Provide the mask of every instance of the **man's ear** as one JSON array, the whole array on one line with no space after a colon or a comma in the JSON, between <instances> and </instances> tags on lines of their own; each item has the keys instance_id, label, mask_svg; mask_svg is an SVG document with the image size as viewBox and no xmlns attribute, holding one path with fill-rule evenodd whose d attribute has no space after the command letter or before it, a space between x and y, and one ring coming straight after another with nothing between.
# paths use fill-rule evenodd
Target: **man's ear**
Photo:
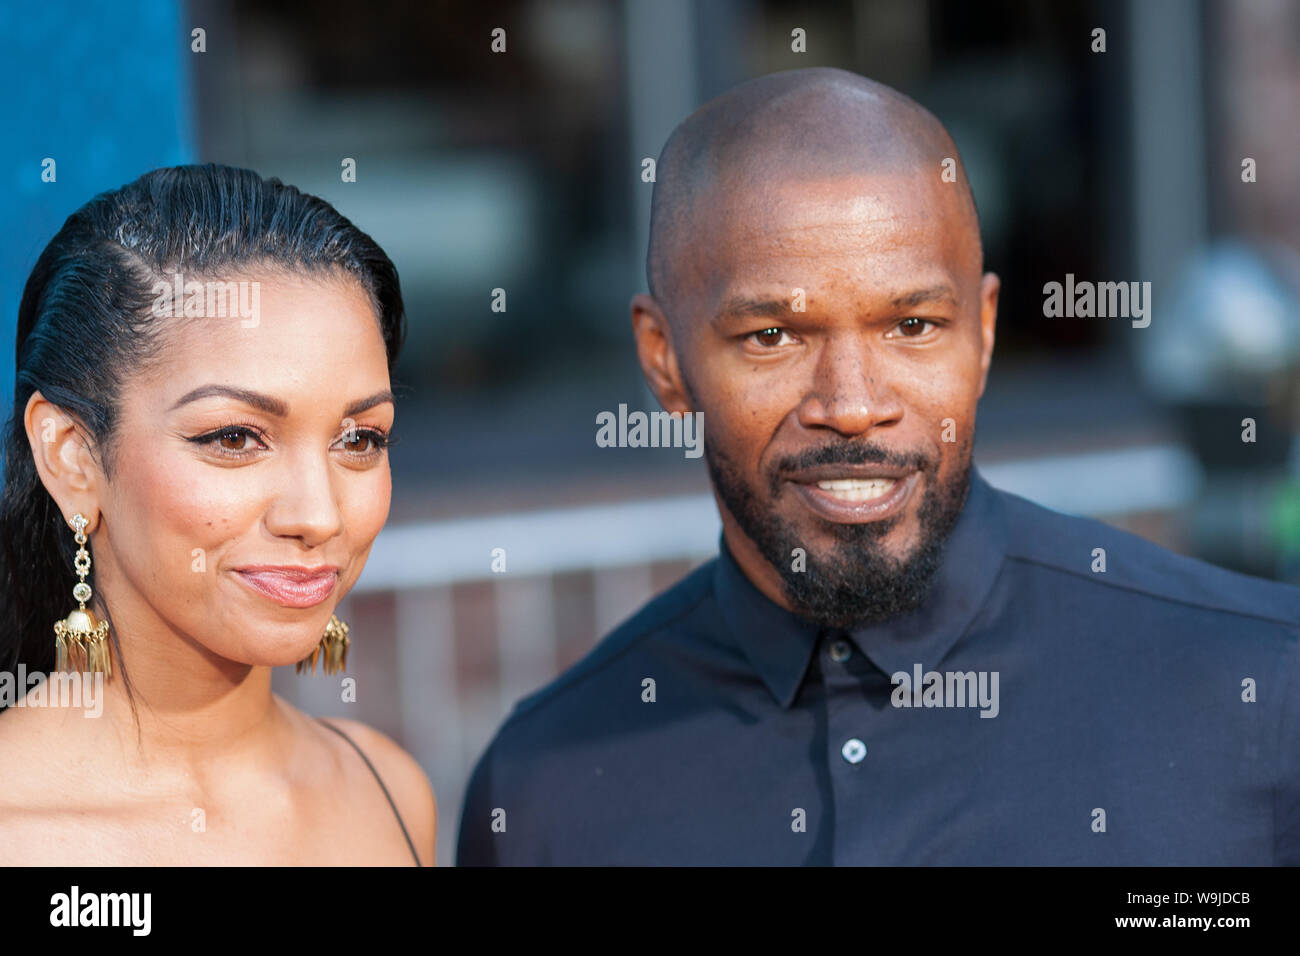
<instances>
[{"instance_id":1,"label":"man's ear","mask_svg":"<svg viewBox=\"0 0 1300 956\"><path fill-rule=\"evenodd\" d=\"M687 413L693 411L690 398L677 359L673 345L671 329L664 313L655 299L648 294L637 294L631 301L630 307L632 324L639 361L648 385L665 411Z\"/></svg>"},{"instance_id":2,"label":"man's ear","mask_svg":"<svg viewBox=\"0 0 1300 956\"><path fill-rule=\"evenodd\" d=\"M979 390L979 397L983 395L991 362L994 346L998 301L1000 289L1000 278L990 271L984 275L981 282L980 324L981 328L981 376Z\"/></svg>"},{"instance_id":3,"label":"man's ear","mask_svg":"<svg viewBox=\"0 0 1300 956\"><path fill-rule=\"evenodd\" d=\"M79 423L66 412L49 401L37 389L28 400L24 415L25 428L39 477L65 517L80 512L88 518L87 534L94 530L100 510L101 471L90 450L88 439Z\"/></svg>"}]
</instances>

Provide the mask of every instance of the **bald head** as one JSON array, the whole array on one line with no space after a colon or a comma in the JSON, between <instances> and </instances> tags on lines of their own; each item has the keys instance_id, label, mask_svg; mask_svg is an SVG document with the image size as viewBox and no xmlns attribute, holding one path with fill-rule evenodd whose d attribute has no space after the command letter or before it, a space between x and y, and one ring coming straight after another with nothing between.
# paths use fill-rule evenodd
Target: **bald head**
<instances>
[{"instance_id":1,"label":"bald head","mask_svg":"<svg viewBox=\"0 0 1300 956\"><path fill-rule=\"evenodd\" d=\"M885 85L843 70L816 68L776 73L741 84L695 111L672 132L658 161L652 201L647 277L651 294L671 316L673 302L682 284L691 282L699 260L692 245L701 239L705 221L735 207L737 202L776 186L843 177L916 177L919 189L928 184L955 193L943 212L953 228L966 231L982 266L978 221L973 197L956 146L942 124L919 104ZM942 182L943 163L948 157L956 160L956 182Z\"/></svg>"}]
</instances>

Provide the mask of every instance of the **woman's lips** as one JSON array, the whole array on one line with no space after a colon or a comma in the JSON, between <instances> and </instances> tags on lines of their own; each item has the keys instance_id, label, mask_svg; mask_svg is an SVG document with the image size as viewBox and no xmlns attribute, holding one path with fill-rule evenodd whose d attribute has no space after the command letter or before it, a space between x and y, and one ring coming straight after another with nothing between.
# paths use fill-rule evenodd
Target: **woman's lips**
<instances>
[{"instance_id":1,"label":"woman's lips","mask_svg":"<svg viewBox=\"0 0 1300 956\"><path fill-rule=\"evenodd\" d=\"M906 476L895 480L886 479L828 479L818 482L792 482L793 488L807 506L825 520L840 523L861 523L881 520L899 513L906 505L920 479L920 471L915 471Z\"/></svg>"},{"instance_id":2,"label":"woman's lips","mask_svg":"<svg viewBox=\"0 0 1300 956\"><path fill-rule=\"evenodd\" d=\"M326 600L336 586L338 575L334 569L315 574L255 569L242 569L235 571L239 578L252 589L270 598L283 606L298 608L312 607Z\"/></svg>"}]
</instances>

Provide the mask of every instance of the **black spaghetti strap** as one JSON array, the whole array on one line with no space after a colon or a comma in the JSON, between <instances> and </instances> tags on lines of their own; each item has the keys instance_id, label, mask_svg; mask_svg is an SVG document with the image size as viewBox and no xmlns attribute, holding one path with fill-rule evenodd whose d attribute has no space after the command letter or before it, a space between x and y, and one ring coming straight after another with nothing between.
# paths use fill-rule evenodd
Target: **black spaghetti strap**
<instances>
[{"instance_id":1,"label":"black spaghetti strap","mask_svg":"<svg viewBox=\"0 0 1300 956\"><path fill-rule=\"evenodd\" d=\"M397 807L381 777L367 756L349 735L340 729L321 718L317 718L318 722L332 730L349 742L369 768L379 784L393 811L413 856L417 867L422 865L415 847L401 817Z\"/></svg>"}]
</instances>

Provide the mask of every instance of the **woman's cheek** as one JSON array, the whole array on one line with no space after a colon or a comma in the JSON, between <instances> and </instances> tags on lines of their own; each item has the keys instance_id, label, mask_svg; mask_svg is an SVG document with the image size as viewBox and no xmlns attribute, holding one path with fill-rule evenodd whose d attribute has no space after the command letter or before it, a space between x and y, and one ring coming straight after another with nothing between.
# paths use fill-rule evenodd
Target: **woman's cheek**
<instances>
[{"instance_id":1,"label":"woman's cheek","mask_svg":"<svg viewBox=\"0 0 1300 956\"><path fill-rule=\"evenodd\" d=\"M392 485L390 468L386 465L373 471L371 481L359 483L356 493L350 497L348 509L353 520L345 522L349 526L356 527L364 539L353 544L356 548L368 547L371 539L378 535L386 521L390 510Z\"/></svg>"},{"instance_id":2,"label":"woman's cheek","mask_svg":"<svg viewBox=\"0 0 1300 956\"><path fill-rule=\"evenodd\" d=\"M221 553L232 539L244 533L254 521L260 498L257 487L239 479L233 470L197 469L178 463L174 468L161 470L139 484L143 497L135 511L144 527L151 527L149 552L159 557L166 553L186 571L211 570L212 559Z\"/></svg>"}]
</instances>

